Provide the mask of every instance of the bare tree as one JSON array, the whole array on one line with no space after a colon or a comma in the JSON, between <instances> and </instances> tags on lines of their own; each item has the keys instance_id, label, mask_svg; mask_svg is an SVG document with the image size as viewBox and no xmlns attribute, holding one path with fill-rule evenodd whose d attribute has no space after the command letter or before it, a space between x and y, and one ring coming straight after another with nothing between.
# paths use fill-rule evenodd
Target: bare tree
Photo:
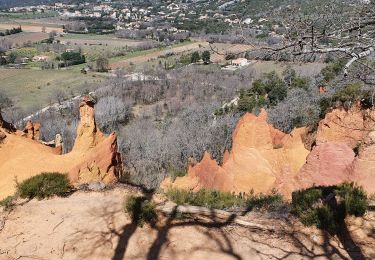
<instances>
[{"instance_id":1,"label":"bare tree","mask_svg":"<svg viewBox=\"0 0 375 260\"><path fill-rule=\"evenodd\" d=\"M302 10L302 5L298 4L281 6L270 14L275 22L282 24L283 32L280 36L282 41L274 46L257 46L245 36L244 29L240 26L244 42L255 47L248 52L260 52L269 55L274 59L278 60L286 56L296 59L311 61L315 59L317 55L333 53L349 59L342 70L346 76L350 73L349 69L356 63L368 69L373 73L375 70L370 64L366 62L366 58L374 52L375 48L375 1L359 1L354 2L346 1L335 1L316 1L316 6L306 14L305 10ZM210 49L215 52L220 52L212 44Z\"/></svg>"}]
</instances>

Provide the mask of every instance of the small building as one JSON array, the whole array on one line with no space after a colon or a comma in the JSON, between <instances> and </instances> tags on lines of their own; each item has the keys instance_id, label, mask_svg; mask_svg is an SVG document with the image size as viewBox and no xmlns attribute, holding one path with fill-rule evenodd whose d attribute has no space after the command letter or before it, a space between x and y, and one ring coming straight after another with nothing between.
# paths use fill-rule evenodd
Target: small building
<instances>
[{"instance_id":1,"label":"small building","mask_svg":"<svg viewBox=\"0 0 375 260\"><path fill-rule=\"evenodd\" d=\"M46 61L48 60L48 56L38 55L39 56L35 56L31 59L35 62L41 62Z\"/></svg>"},{"instance_id":2,"label":"small building","mask_svg":"<svg viewBox=\"0 0 375 260\"><path fill-rule=\"evenodd\" d=\"M245 58L238 58L233 60L232 60L231 64L234 66L240 67L245 66L249 64L247 59Z\"/></svg>"}]
</instances>

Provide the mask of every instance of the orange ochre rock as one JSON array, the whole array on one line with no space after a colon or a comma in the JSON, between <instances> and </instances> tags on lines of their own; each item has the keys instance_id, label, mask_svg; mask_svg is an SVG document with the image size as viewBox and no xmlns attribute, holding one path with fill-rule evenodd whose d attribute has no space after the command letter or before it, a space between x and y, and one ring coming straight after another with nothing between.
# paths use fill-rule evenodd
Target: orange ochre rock
<instances>
[{"instance_id":1,"label":"orange ochre rock","mask_svg":"<svg viewBox=\"0 0 375 260\"><path fill-rule=\"evenodd\" d=\"M369 133L371 131L375 130L375 110L369 109L361 109L360 105L355 104L348 110L341 108L335 109L331 112L327 113L324 119L320 121L317 133L316 143L327 142L345 143L352 148L356 147Z\"/></svg>"},{"instance_id":2,"label":"orange ochre rock","mask_svg":"<svg viewBox=\"0 0 375 260\"><path fill-rule=\"evenodd\" d=\"M306 130L304 128L296 129L290 134L283 133L267 123L267 113L263 109L258 117L250 113L246 113L239 121L233 133L233 141L232 150L224 154L223 166L219 166L211 157L207 152L200 163L189 167L187 176L179 177L172 183L170 179L166 179L162 184L162 188L176 187L191 190L196 190L202 188L209 188L239 193L240 192L248 193L252 191L259 193L270 193L277 183L277 179L282 176L294 177L305 162L309 152L304 146L301 136Z\"/></svg>"},{"instance_id":3,"label":"orange ochre rock","mask_svg":"<svg viewBox=\"0 0 375 260\"><path fill-rule=\"evenodd\" d=\"M354 105L350 110L339 109L333 109L319 124L316 138L316 142L311 151L306 150L301 137L307 133L305 128L294 129L290 134L282 133L267 123L267 113L263 110L258 117L249 113L245 114L239 121L233 134L233 143L231 152L226 151L221 166L206 152L201 162L189 167L187 176L179 177L173 182L167 178L162 184L162 188L166 189L172 187L190 190L197 190L203 188L209 188L239 193L243 192L247 193L252 190L257 193L269 193L276 190L289 200L293 191L308 188L314 186L322 186L335 185L345 182L354 182L364 187L368 194L375 194L375 109L361 109L358 105ZM354 148L359 150L358 157L354 152Z\"/></svg>"},{"instance_id":4,"label":"orange ochre rock","mask_svg":"<svg viewBox=\"0 0 375 260\"><path fill-rule=\"evenodd\" d=\"M0 199L13 194L15 190L16 179L19 182L42 172L58 172L67 174L73 184L78 184L93 181L102 181L106 183L115 182L120 176L122 172L122 163L120 154L118 153L117 138L115 132L106 138L96 126L94 112L94 102L88 97L84 97L80 105L80 122L77 131L77 137L73 148L71 152L66 154L60 155L62 148L61 142L57 136L55 142L57 147L50 147L38 142L40 125L38 124L28 124L26 135L30 138L25 138L21 132L16 133L5 129L4 126L10 126L0 118L0 130L6 136L0 145ZM33 127L33 136L31 136L31 130Z\"/></svg>"}]
</instances>

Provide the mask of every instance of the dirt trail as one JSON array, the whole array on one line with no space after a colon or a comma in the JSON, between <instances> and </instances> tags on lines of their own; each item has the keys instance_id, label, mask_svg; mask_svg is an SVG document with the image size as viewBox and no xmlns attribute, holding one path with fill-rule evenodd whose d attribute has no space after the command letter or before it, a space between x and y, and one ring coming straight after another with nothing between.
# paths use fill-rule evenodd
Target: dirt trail
<instances>
[{"instance_id":1,"label":"dirt trail","mask_svg":"<svg viewBox=\"0 0 375 260\"><path fill-rule=\"evenodd\" d=\"M226 223L197 220L175 220L164 218L154 227L144 226L143 228L134 226L123 211L123 201L125 196L131 192L127 188L119 187L112 190L101 192L78 192L67 198L56 198L48 200L38 201L34 200L19 206L9 213L0 211L0 259L101 259L260 259L350 259L348 253L339 246L337 242L315 229L303 228L288 217L282 220L272 219L263 214L253 213L246 216L249 220L262 224L274 225L278 229L274 233L252 230ZM368 231L374 232L374 214L367 216L367 220L352 219L354 224L350 229L355 229L357 233L353 238L360 238L362 253L371 258L375 257L372 247L374 239ZM1 221L6 218L4 228L1 227Z\"/></svg>"}]
</instances>

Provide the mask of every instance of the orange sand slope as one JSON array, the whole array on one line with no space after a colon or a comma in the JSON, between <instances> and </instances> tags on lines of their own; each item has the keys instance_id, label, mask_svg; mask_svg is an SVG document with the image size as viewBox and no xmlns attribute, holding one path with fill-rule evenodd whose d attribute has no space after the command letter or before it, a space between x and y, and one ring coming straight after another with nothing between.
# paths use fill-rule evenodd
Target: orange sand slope
<instances>
[{"instance_id":1,"label":"orange sand slope","mask_svg":"<svg viewBox=\"0 0 375 260\"><path fill-rule=\"evenodd\" d=\"M84 97L80 105L80 115L81 119L77 131L77 137L73 149L70 153L62 155L56 154L61 148L52 148L41 143L36 138L37 131L28 124L24 133L13 129L0 118L0 136L3 134L4 138L0 138L0 199L13 194L15 190L15 181L22 181L32 176L45 172L56 172L67 173L72 183L83 183L91 181L103 181L107 183L116 181L121 173L122 168L122 164L117 145L117 136L113 132L109 137L105 137L96 126L94 114L94 102L88 97Z\"/></svg>"}]
</instances>

